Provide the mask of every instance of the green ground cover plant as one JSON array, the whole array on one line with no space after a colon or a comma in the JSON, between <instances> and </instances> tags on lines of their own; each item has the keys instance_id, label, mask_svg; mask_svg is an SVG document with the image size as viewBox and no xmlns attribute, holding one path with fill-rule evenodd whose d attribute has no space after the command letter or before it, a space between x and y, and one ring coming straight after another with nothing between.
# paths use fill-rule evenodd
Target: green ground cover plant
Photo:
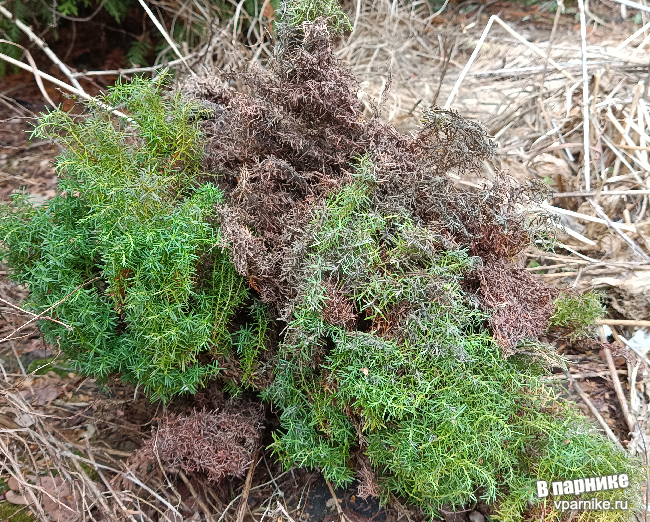
<instances>
[{"instance_id":1,"label":"green ground cover plant","mask_svg":"<svg viewBox=\"0 0 650 522\"><path fill-rule=\"evenodd\" d=\"M101 377L118 375L166 403L182 393L195 393L210 380L230 395L254 393L280 410L281 429L274 433L273 449L284 464L317 468L337 486L359 481L359 494L389 500L393 494L420 506L428 517L487 501L496 521L532 520L547 504L536 496L535 483L624 473L630 476L630 488L598 493L600 497L627 501L634 510L638 505L642 467L596 431L574 406L560 399L542 377L565 362L543 338L584 339L604 309L597 294L580 296L552 289L513 262L530 243L552 244L552 218L526 210L545 195L543 185L520 186L500 173L476 191L458 188L449 174L479 173L496 148L484 128L452 111L429 107L416 134L402 135L381 119L381 105L364 114L354 78L334 57L333 38L347 21L331 1L308 1L283 7L274 59L268 68L190 80L179 90L170 90L168 75L115 86L103 101L129 114L129 120L117 119L95 102L82 119L57 111L44 115L35 135L56 140L64 149L57 160L59 195L39 208L21 194L0 207L2 254L14 280L31 290L26 307L51 318L40 323L47 340L58 343L80 372ZM583 514L583 520L625 521L629 513Z\"/></svg>"},{"instance_id":2,"label":"green ground cover plant","mask_svg":"<svg viewBox=\"0 0 650 522\"><path fill-rule=\"evenodd\" d=\"M89 116L79 122L60 110L45 115L34 133L44 138L54 138L66 148L55 165L60 175L59 195L41 207L33 207L25 196L17 194L11 206L1 206L2 232L7 261L13 268L13 279L30 287L29 305L39 313L55 305L52 314L62 322L46 321L41 327L47 339L62 346L81 372L101 377L117 372L127 381L142 385L152 397L166 400L183 391L195 392L208 377L219 372L215 356L229 354L233 347L229 323L235 311L248 300L248 289L216 242L219 231L211 220L215 206L224 196L215 185L199 182L201 152L199 131L193 119L205 109L195 103L186 103L179 95L163 94L170 79L165 74L153 81L139 80L114 88L104 101L112 105L123 104L132 119L128 122L116 122L97 105L91 106Z\"/></svg>"}]
</instances>

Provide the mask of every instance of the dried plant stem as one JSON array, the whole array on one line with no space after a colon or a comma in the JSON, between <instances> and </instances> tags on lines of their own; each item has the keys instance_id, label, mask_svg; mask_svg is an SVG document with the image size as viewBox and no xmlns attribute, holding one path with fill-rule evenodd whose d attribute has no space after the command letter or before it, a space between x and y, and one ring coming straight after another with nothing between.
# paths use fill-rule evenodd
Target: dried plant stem
<instances>
[{"instance_id":1,"label":"dried plant stem","mask_svg":"<svg viewBox=\"0 0 650 522\"><path fill-rule=\"evenodd\" d=\"M78 287L56 303L44 311L34 317L25 323L21 326L17 328L11 333L7 336L0 340L0 344L6 341L11 339L17 333L22 330L30 324L37 320L41 319L46 314L64 302L68 299L78 291L85 286L101 278L98 276L81 284Z\"/></svg>"},{"instance_id":2,"label":"dried plant stem","mask_svg":"<svg viewBox=\"0 0 650 522\"><path fill-rule=\"evenodd\" d=\"M195 72L191 68L181 53L176 44L170 36L167 31L160 22L147 5L144 0L139 0L139 2L151 20L164 38L179 58L188 69L192 76L197 76Z\"/></svg>"},{"instance_id":3,"label":"dried plant stem","mask_svg":"<svg viewBox=\"0 0 650 522\"><path fill-rule=\"evenodd\" d=\"M613 358L611 350L606 347L603 350L605 360L608 366L610 372L617 397L622 409L623 416L631 433L635 431L636 421L631 414L625 394L623 390ZM606 343L607 342L602 325L599 328L599 334L601 342Z\"/></svg>"},{"instance_id":4,"label":"dried plant stem","mask_svg":"<svg viewBox=\"0 0 650 522\"><path fill-rule=\"evenodd\" d=\"M588 379L609 376L611 373L609 369L604 371L590 372L584 372L572 373L572 377L575 379ZM563 374L558 374L556 375L552 375L542 378L545 380L564 380L568 378ZM617 373L623 375L627 375L627 372L623 370L617 370Z\"/></svg>"},{"instance_id":5,"label":"dried plant stem","mask_svg":"<svg viewBox=\"0 0 650 522\"><path fill-rule=\"evenodd\" d=\"M630 0L614 0L614 1L626 6L629 7L643 11L648 12L650 12L650 7L634 2Z\"/></svg>"},{"instance_id":6,"label":"dried plant stem","mask_svg":"<svg viewBox=\"0 0 650 522\"><path fill-rule=\"evenodd\" d=\"M31 29L18 19L16 18L14 22L18 28L26 34L30 40L34 42L57 66L70 81L73 87L80 91L86 93L74 76L72 72L56 55L47 45L44 41L39 38ZM0 13L8 19L13 19L14 18L11 12L1 5L0 6Z\"/></svg>"},{"instance_id":7,"label":"dried plant stem","mask_svg":"<svg viewBox=\"0 0 650 522\"><path fill-rule=\"evenodd\" d=\"M609 438L616 444L619 449L624 450L622 445L609 426L588 397L571 374L571 373L565 370L565 375L581 398L598 421Z\"/></svg>"},{"instance_id":8,"label":"dried plant stem","mask_svg":"<svg viewBox=\"0 0 650 522\"><path fill-rule=\"evenodd\" d=\"M496 15L492 15L487 24L473 52L455 84L444 106L445 109L450 108L466 75L477 56L492 26L493 22L496 22L504 28L511 35L535 53L545 59L547 63L566 76L569 80L574 81L574 77L567 72L556 62L549 57L537 47L524 38Z\"/></svg>"},{"instance_id":9,"label":"dried plant stem","mask_svg":"<svg viewBox=\"0 0 650 522\"><path fill-rule=\"evenodd\" d=\"M579 233L567 226L556 222L555 226L560 230L580 241L591 246L595 246L596 242L593 241Z\"/></svg>"},{"instance_id":10,"label":"dried plant stem","mask_svg":"<svg viewBox=\"0 0 650 522\"><path fill-rule=\"evenodd\" d=\"M612 113L610 108L608 108L606 115L615 127L625 140L630 146L636 147L636 145L627 134L627 133L620 123L618 122ZM642 158L635 155L630 155L633 161L637 163L642 169L650 172L650 165ZM630 124L634 129L635 125L630 122Z\"/></svg>"},{"instance_id":11,"label":"dried plant stem","mask_svg":"<svg viewBox=\"0 0 650 522\"><path fill-rule=\"evenodd\" d=\"M136 74L148 72L154 72L163 68L173 67L173 66L184 63L185 60L192 58L194 55L193 53L181 58L165 63L149 67L140 67L124 69L89 71L81 73L74 73L73 76L76 77L104 76L111 75L118 75L120 76L128 74Z\"/></svg>"},{"instance_id":12,"label":"dried plant stem","mask_svg":"<svg viewBox=\"0 0 650 522\"><path fill-rule=\"evenodd\" d=\"M641 94L643 83L639 82L636 87L635 90L632 104L630 108L630 116L633 117L636 111L638 102ZM629 130L630 125L628 121L626 121L624 129L624 135L622 135L618 144L618 147L621 148L636 147L633 145L624 145L625 139ZM612 174L612 178L618 175L620 170L620 166L622 162L620 158L617 156Z\"/></svg>"},{"instance_id":13,"label":"dried plant stem","mask_svg":"<svg viewBox=\"0 0 650 522\"><path fill-rule=\"evenodd\" d=\"M639 245L626 235L619 227L612 223L600 205L599 205L589 198L588 201L594 209L603 219L606 223L608 227L612 228L630 247L634 253L645 261L650 263L650 257L641 249Z\"/></svg>"},{"instance_id":14,"label":"dried plant stem","mask_svg":"<svg viewBox=\"0 0 650 522\"><path fill-rule=\"evenodd\" d=\"M250 466L247 473L243 490L241 496L240 502L236 513L235 522L242 522L246 513L246 509L248 505L248 499L252 483L253 476L259 456L260 451L259 447L253 454Z\"/></svg>"},{"instance_id":15,"label":"dried plant stem","mask_svg":"<svg viewBox=\"0 0 650 522\"><path fill-rule=\"evenodd\" d=\"M43 508L34 493L34 489L42 490L42 488L36 486L32 486L27 483L23 477L22 472L22 468L19 462L14 457L2 437L0 437L0 450L5 458L11 465L12 469L9 468L6 463L3 466L16 481L23 486L26 493L29 497L31 506L35 509L42 520L48 520Z\"/></svg>"},{"instance_id":16,"label":"dried plant stem","mask_svg":"<svg viewBox=\"0 0 650 522\"><path fill-rule=\"evenodd\" d=\"M97 466L88 439L85 440L86 444L87 452L89 459L93 463L93 467L108 490L116 501L119 507L122 511L132 522L136 522L135 518L132 515L129 511L124 505L118 494L113 489L109 480L107 480L102 471Z\"/></svg>"},{"instance_id":17,"label":"dried plant stem","mask_svg":"<svg viewBox=\"0 0 650 522\"><path fill-rule=\"evenodd\" d=\"M566 215L587 221L608 225L608 221L603 218L599 218L557 207L545 203L539 206L550 212ZM637 228L633 225L629 225L622 223L611 223L611 227L615 228L635 232Z\"/></svg>"},{"instance_id":18,"label":"dried plant stem","mask_svg":"<svg viewBox=\"0 0 650 522\"><path fill-rule=\"evenodd\" d=\"M600 319L595 322L599 325L624 326L631 326L650 327L650 320L630 320L608 319Z\"/></svg>"},{"instance_id":19,"label":"dried plant stem","mask_svg":"<svg viewBox=\"0 0 650 522\"><path fill-rule=\"evenodd\" d=\"M179 469L178 473L181 479L185 484L193 497L197 502L207 518L208 522L212 520L213 516L210 509L205 502L203 498L199 495L194 487L191 482L183 471Z\"/></svg>"},{"instance_id":20,"label":"dried plant stem","mask_svg":"<svg viewBox=\"0 0 650 522\"><path fill-rule=\"evenodd\" d=\"M578 191L574 192L556 193L553 194L552 198L584 197L599 196L641 196L650 194L650 189L644 189L642 190L623 190L601 191L580 192ZM614 223L615 226L621 224L617 223Z\"/></svg>"},{"instance_id":21,"label":"dried plant stem","mask_svg":"<svg viewBox=\"0 0 650 522\"><path fill-rule=\"evenodd\" d=\"M589 80L587 60L586 23L586 18L584 4L584 0L578 0L580 19L581 53L582 62L583 114L583 141L584 145L583 164L583 172L585 183L585 191L591 191L590 161L590 123L589 92Z\"/></svg>"},{"instance_id":22,"label":"dried plant stem","mask_svg":"<svg viewBox=\"0 0 650 522\"><path fill-rule=\"evenodd\" d=\"M546 59L543 66L543 70L539 86L540 96L542 95L547 71L548 61L551 57L553 46L553 44L560 17L564 9L563 1L561 0L558 3L551 32L549 39L548 46L546 50ZM553 128L552 127L541 98L537 98L541 107L549 129Z\"/></svg>"},{"instance_id":23,"label":"dried plant stem","mask_svg":"<svg viewBox=\"0 0 650 522\"><path fill-rule=\"evenodd\" d=\"M25 310L10 302L4 299L0 298L0 302L2 302L15 309L32 316L37 318L37 315L32 312ZM42 320L48 320L54 322L63 326L68 330L72 330L72 327L62 322L48 316L43 316L39 318Z\"/></svg>"},{"instance_id":24,"label":"dried plant stem","mask_svg":"<svg viewBox=\"0 0 650 522\"><path fill-rule=\"evenodd\" d=\"M289 514L279 500L278 502L277 500L277 510L281 512L287 519L290 522L295 522L295 521Z\"/></svg>"},{"instance_id":25,"label":"dried plant stem","mask_svg":"<svg viewBox=\"0 0 650 522\"><path fill-rule=\"evenodd\" d=\"M96 485L89 477L77 460L72 460L72 463L81 477L84 483L92 493L96 501L100 506L105 515L109 517L115 516L115 513L112 512L102 494L99 490ZM90 464L99 472L99 467L91 459Z\"/></svg>"},{"instance_id":26,"label":"dried plant stem","mask_svg":"<svg viewBox=\"0 0 650 522\"><path fill-rule=\"evenodd\" d=\"M620 44L616 48L617 51L624 49L627 45L633 41L639 36L649 29L650 29L650 22L646 23L646 24L636 31Z\"/></svg>"},{"instance_id":27,"label":"dried plant stem","mask_svg":"<svg viewBox=\"0 0 650 522\"><path fill-rule=\"evenodd\" d=\"M148 493L153 496L175 514L182 517L182 516L175 507L153 490L136 477L133 474L130 470L123 472L114 468L98 463L94 463L95 467L105 469L123 477L125 479L133 483L144 490ZM69 451L63 450L57 450L56 455L80 461L90 465L94 465L91 461L83 457L81 457Z\"/></svg>"},{"instance_id":28,"label":"dried plant stem","mask_svg":"<svg viewBox=\"0 0 650 522\"><path fill-rule=\"evenodd\" d=\"M497 19L496 15L493 15L489 20L475 48L457 80L444 106L445 109L449 109L454 100L465 77L470 68L477 56L486 38L493 23Z\"/></svg>"},{"instance_id":29,"label":"dried plant stem","mask_svg":"<svg viewBox=\"0 0 650 522\"><path fill-rule=\"evenodd\" d=\"M348 520L344 513L339 501L336 495L335 491L330 482L326 477L325 479L326 483L333 499L337 512L340 521L342 522Z\"/></svg>"},{"instance_id":30,"label":"dried plant stem","mask_svg":"<svg viewBox=\"0 0 650 522\"><path fill-rule=\"evenodd\" d=\"M0 43L3 43L17 47L23 50L31 67L35 70L37 68L36 64L31 54L27 49L22 46L8 40L0 39ZM39 75L35 75L35 79L40 91L44 98L52 107L56 107L56 105L51 99L45 88L41 78Z\"/></svg>"},{"instance_id":31,"label":"dried plant stem","mask_svg":"<svg viewBox=\"0 0 650 522\"><path fill-rule=\"evenodd\" d=\"M81 91L52 76L47 74L20 61L10 57L4 54L0 53L0 59L1 59L24 70L31 72L35 75L37 75L46 80L86 100L95 100L93 98L83 91ZM100 102L94 101L102 107L106 108L116 115L128 119L127 115L117 110L111 108Z\"/></svg>"}]
</instances>

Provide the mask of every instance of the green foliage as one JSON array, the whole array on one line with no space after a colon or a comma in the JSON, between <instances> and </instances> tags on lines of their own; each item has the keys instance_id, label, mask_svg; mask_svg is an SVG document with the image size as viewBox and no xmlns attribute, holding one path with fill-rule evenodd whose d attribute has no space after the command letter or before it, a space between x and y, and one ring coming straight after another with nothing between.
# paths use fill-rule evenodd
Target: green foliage
<instances>
[{"instance_id":1,"label":"green foliage","mask_svg":"<svg viewBox=\"0 0 650 522\"><path fill-rule=\"evenodd\" d=\"M254 374L259 364L259 356L266 348L271 321L262 303L256 302L251 306L250 313L254 322L245 325L232 334L232 344L236 349L239 356L242 372L241 383L246 387L255 387Z\"/></svg>"},{"instance_id":2,"label":"green foliage","mask_svg":"<svg viewBox=\"0 0 650 522\"><path fill-rule=\"evenodd\" d=\"M24 506L13 504L7 501L2 501L0 504L0 518L3 520L8 520L12 522L34 522L36 517Z\"/></svg>"},{"instance_id":3,"label":"green foliage","mask_svg":"<svg viewBox=\"0 0 650 522\"><path fill-rule=\"evenodd\" d=\"M215 247L220 230L213 222L214 207L222 200L222 193L212 184L199 184L202 135L195 120L205 109L165 90L170 77L163 75L152 81L141 79L112 88L103 101L110 106L121 105L132 120L115 122L97 103L89 105L90 113L80 121L59 110L43 116L33 135L57 141L64 148L55 165L60 178L59 194L42 207L33 207L25 196L16 195L12 204L0 206L0 237L3 243L1 255L12 268L12 279L30 288L28 307L38 313L56 304L51 314L72 329L48 321L40 325L48 341L58 342L80 371L100 377L119 372L126 381L140 384L154 398L166 400L183 391L195 392L207 378L219 373L213 355L231 353L230 319L248 296L243 278L236 274L225 253Z\"/></svg>"},{"instance_id":4,"label":"green foliage","mask_svg":"<svg viewBox=\"0 0 650 522\"><path fill-rule=\"evenodd\" d=\"M329 28L332 34L336 35L341 33L346 30L353 30L347 15L341 9L340 5L337 0L286 0L281 3L279 11L281 21L297 28L305 22L314 22L318 17L323 17L327 19Z\"/></svg>"},{"instance_id":5,"label":"green foliage","mask_svg":"<svg viewBox=\"0 0 650 522\"><path fill-rule=\"evenodd\" d=\"M2 38L13 42L17 42L23 32L9 19L2 17L0 20L0 30ZM0 52L18 60L22 57L23 50L16 46L9 43L0 43ZM13 12L17 18L24 21L29 14L29 11L23 2L19 0L14 0L12 13ZM14 66L8 68L8 64L3 60L0 60L0 77L3 77L10 72L17 72L18 68Z\"/></svg>"},{"instance_id":6,"label":"green foliage","mask_svg":"<svg viewBox=\"0 0 650 522\"><path fill-rule=\"evenodd\" d=\"M573 339L587 336L591 334L596 320L602 317L604 313L604 307L602 301L602 293L592 291L581 295L562 292L555 302L555 310L549 322L549 327L557 329L570 330L570 335Z\"/></svg>"},{"instance_id":7,"label":"green foliage","mask_svg":"<svg viewBox=\"0 0 650 522\"><path fill-rule=\"evenodd\" d=\"M140 41L133 41L128 51L126 56L131 66L136 67L142 66L146 65L147 61L147 56L152 48L151 44L145 40Z\"/></svg>"},{"instance_id":8,"label":"green foliage","mask_svg":"<svg viewBox=\"0 0 650 522\"><path fill-rule=\"evenodd\" d=\"M486 326L487 315L462 288L462 280L476 262L463 251L447 249L442 240L403 216L381 214L373 209L371 196L375 185L372 163L365 157L358 159L354 182L333 195L313 219L313 239L304 264L304 281L279 352L274 382L265 392L265 397L281 407L282 434L275 434L274 450L287 466L319 467L325 477L341 486L354 480L354 463L360 455L370 460L385 499L396 493L423 507L427 515L435 515L439 509L462 508L480 497L501 506L501 521L520 521L528 501L536 503L535 480L546 477L575 478L625 472L639 480L639 467L605 438L593 432L571 406L559 402L541 380L540 347L532 347L533 352L504 359ZM351 331L327 321L327 311L332 302L327 283L334 280L364 319L371 322L370 331ZM635 503L636 491L631 488L621 493Z\"/></svg>"}]
</instances>

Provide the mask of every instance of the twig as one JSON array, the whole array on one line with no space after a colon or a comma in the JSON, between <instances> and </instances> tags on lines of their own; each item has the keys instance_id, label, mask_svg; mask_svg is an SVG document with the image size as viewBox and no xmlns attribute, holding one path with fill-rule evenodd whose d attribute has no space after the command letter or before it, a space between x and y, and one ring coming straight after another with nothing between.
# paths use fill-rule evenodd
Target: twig
<instances>
[{"instance_id":1,"label":"twig","mask_svg":"<svg viewBox=\"0 0 650 522\"><path fill-rule=\"evenodd\" d=\"M35 70L37 68L36 64L31 54L27 49L20 45L15 43L8 40L0 39L0 43L3 43L17 47L23 50L31 67ZM46 101L51 105L56 108L56 104L52 101L44 86L41 78L39 75L35 75L35 79L38 87Z\"/></svg>"},{"instance_id":2,"label":"twig","mask_svg":"<svg viewBox=\"0 0 650 522\"><path fill-rule=\"evenodd\" d=\"M253 476L259 456L260 451L259 448L254 452L247 474L239 505L236 513L235 522L243 522L246 511Z\"/></svg>"},{"instance_id":3,"label":"twig","mask_svg":"<svg viewBox=\"0 0 650 522\"><path fill-rule=\"evenodd\" d=\"M170 36L166 30L144 1L145 0L139 0L139 2L151 20L167 42L182 61L189 71L193 77L197 75L191 68L183 56L175 43Z\"/></svg>"},{"instance_id":4,"label":"twig","mask_svg":"<svg viewBox=\"0 0 650 522\"><path fill-rule=\"evenodd\" d=\"M650 22L646 23L646 24L636 31L620 44L616 48L616 50L620 50L624 49L627 45L650 28Z\"/></svg>"},{"instance_id":5,"label":"twig","mask_svg":"<svg viewBox=\"0 0 650 522\"><path fill-rule=\"evenodd\" d=\"M627 400L620 382L615 364L613 358L611 350L608 347L603 348L604 357L611 375L614 387L617 397L622 409L623 416L631 433L635 431L636 422L631 415ZM606 343L607 341L602 325L598 329L601 342ZM632 386L631 381L629 386Z\"/></svg>"},{"instance_id":6,"label":"twig","mask_svg":"<svg viewBox=\"0 0 650 522\"><path fill-rule=\"evenodd\" d=\"M162 68L174 66L183 63L184 59L188 59L194 56L193 52L182 59L178 59L165 63L149 67L140 67L124 69L89 71L81 73L74 73L73 76L78 77L97 76L120 75L149 72L153 72Z\"/></svg>"},{"instance_id":7,"label":"twig","mask_svg":"<svg viewBox=\"0 0 650 522\"><path fill-rule=\"evenodd\" d=\"M583 109L583 135L584 151L583 158L585 186L587 191L591 190L590 167L590 128L589 105L589 80L587 62L586 24L584 4L584 0L578 0L580 19L581 52L582 64Z\"/></svg>"},{"instance_id":8,"label":"twig","mask_svg":"<svg viewBox=\"0 0 650 522\"><path fill-rule=\"evenodd\" d=\"M295 522L295 521L289 514L279 501L277 501L277 510L278 510L283 513L283 514L287 519L290 522Z\"/></svg>"},{"instance_id":9,"label":"twig","mask_svg":"<svg viewBox=\"0 0 650 522\"><path fill-rule=\"evenodd\" d=\"M650 12L650 7L634 2L630 0L614 0L614 1L626 6L643 11L648 12Z\"/></svg>"},{"instance_id":10,"label":"twig","mask_svg":"<svg viewBox=\"0 0 650 522\"><path fill-rule=\"evenodd\" d=\"M391 500L396 507L400 515L400 516L404 515L408 522L412 522L412 520L407 510L396 497L392 494L391 495ZM398 517L397 522L399 522L400 517Z\"/></svg>"},{"instance_id":11,"label":"twig","mask_svg":"<svg viewBox=\"0 0 650 522\"><path fill-rule=\"evenodd\" d=\"M557 0L557 9L555 15L553 24L546 51L546 59L544 63L539 87L540 95L541 97L546 77L548 62L551 56L554 40L560 17L564 9L564 5L563 0ZM551 127L550 121L546 112L541 98L537 98L541 107L550 129Z\"/></svg>"},{"instance_id":12,"label":"twig","mask_svg":"<svg viewBox=\"0 0 650 522\"><path fill-rule=\"evenodd\" d=\"M550 58L548 58L544 52L527 40L496 15L492 15L495 17L495 21L500 25L510 34L516 39L531 50L536 54L544 59L549 64L564 75L571 81L575 81L575 78L564 70L559 64Z\"/></svg>"},{"instance_id":13,"label":"twig","mask_svg":"<svg viewBox=\"0 0 650 522\"><path fill-rule=\"evenodd\" d=\"M592 372L584 372L572 373L573 379L586 379L604 377L610 375L609 369L604 371ZM563 374L557 374L544 377L543 380L564 380L568 378ZM623 370L617 370L617 374L627 375L627 372Z\"/></svg>"},{"instance_id":14,"label":"twig","mask_svg":"<svg viewBox=\"0 0 650 522\"><path fill-rule=\"evenodd\" d=\"M611 222L601 206L596 203L589 197L588 201L592 207L606 222L607 226L613 229L630 247L637 255L645 261L650 263L650 258L640 247L636 242L629 237L617 226Z\"/></svg>"},{"instance_id":15,"label":"twig","mask_svg":"<svg viewBox=\"0 0 650 522\"><path fill-rule=\"evenodd\" d=\"M616 340L623 344L633 352L637 355L640 360L643 361L647 368L650 369L650 359L648 359L647 355L643 353L626 339L622 336L617 334L613 329L612 331L613 335Z\"/></svg>"},{"instance_id":16,"label":"twig","mask_svg":"<svg viewBox=\"0 0 650 522\"><path fill-rule=\"evenodd\" d=\"M601 196L633 196L646 195L650 194L650 189L644 189L642 190L623 190L601 191L596 191L584 192L580 191L560 193L553 193L552 198L582 197ZM621 224L614 223L615 226Z\"/></svg>"},{"instance_id":17,"label":"twig","mask_svg":"<svg viewBox=\"0 0 650 522\"><path fill-rule=\"evenodd\" d=\"M627 134L625 130L621 125L616 119L611 111L611 107L608 107L606 114L607 118L609 119L628 144L628 145L632 146L636 146L636 145ZM634 156L630 155L630 157L643 169L650 172L650 164L635 155ZM630 122L630 125L634 128L634 124Z\"/></svg>"},{"instance_id":18,"label":"twig","mask_svg":"<svg viewBox=\"0 0 650 522\"><path fill-rule=\"evenodd\" d=\"M449 109L458 92L459 88L467 73L477 56L483 44L492 25L495 21L517 40L547 61L547 63L563 74L571 81L575 81L574 77L567 72L556 62L550 58L536 46L532 44L513 29L496 15L492 15L487 24L470 58L463 69L452 90L445 104L444 108Z\"/></svg>"},{"instance_id":19,"label":"twig","mask_svg":"<svg viewBox=\"0 0 650 522\"><path fill-rule=\"evenodd\" d=\"M344 521L347 520L337 497L334 489L328 479L324 477L325 480L330 492L333 499L337 512L340 521Z\"/></svg>"},{"instance_id":20,"label":"twig","mask_svg":"<svg viewBox=\"0 0 650 522\"><path fill-rule=\"evenodd\" d=\"M162 503L175 514L181 517L182 516L175 507L153 490L141 481L129 470L127 472L123 472L112 467L104 465L99 463L95 463L95 467L105 469L119 475L132 482L139 487L143 489L156 498L160 502ZM70 458L84 462L90 465L94 465L90 460L75 454L69 451L56 450L57 455L68 458Z\"/></svg>"},{"instance_id":21,"label":"twig","mask_svg":"<svg viewBox=\"0 0 650 522\"><path fill-rule=\"evenodd\" d=\"M593 241L567 226L560 223L555 223L556 228L557 228L569 235L573 237L579 241L592 246L596 246L596 242Z\"/></svg>"},{"instance_id":22,"label":"twig","mask_svg":"<svg viewBox=\"0 0 650 522\"><path fill-rule=\"evenodd\" d=\"M1 59L24 70L31 72L52 83L86 100L93 100L100 106L108 110L117 116L129 119L127 115L106 105L103 103L98 101L83 91L81 91L58 79L11 57L4 54L0 53L0 59Z\"/></svg>"},{"instance_id":23,"label":"twig","mask_svg":"<svg viewBox=\"0 0 650 522\"><path fill-rule=\"evenodd\" d=\"M178 474L187 487L193 497L197 502L203 511L209 522L213 517L210 508L206 504L202 497L198 494L188 478L182 470L178 470Z\"/></svg>"},{"instance_id":24,"label":"twig","mask_svg":"<svg viewBox=\"0 0 650 522\"><path fill-rule=\"evenodd\" d=\"M449 2L449 0L445 0L445 1L442 7L437 11L424 20L424 22L428 24L430 22L441 14L447 6Z\"/></svg>"},{"instance_id":25,"label":"twig","mask_svg":"<svg viewBox=\"0 0 650 522\"><path fill-rule=\"evenodd\" d=\"M608 319L599 319L595 321L597 325L625 326L631 326L650 327L650 320L630 320Z\"/></svg>"},{"instance_id":26,"label":"twig","mask_svg":"<svg viewBox=\"0 0 650 522\"><path fill-rule=\"evenodd\" d=\"M576 212L570 210L552 206L546 203L542 203L539 207L553 213L566 215L587 221L608 225L610 223L612 227L633 232L637 231L635 225L629 225L622 223L616 223L609 222L603 218L600 218Z\"/></svg>"},{"instance_id":27,"label":"twig","mask_svg":"<svg viewBox=\"0 0 650 522\"><path fill-rule=\"evenodd\" d=\"M76 288L70 293L53 305L44 311L34 317L16 329L6 337L0 340L0 344L10 339L17 333L33 322L37 320L42 318L45 314L58 306L64 302L68 299L78 291L85 286L101 278L98 276L94 278L83 283Z\"/></svg>"},{"instance_id":28,"label":"twig","mask_svg":"<svg viewBox=\"0 0 650 522\"><path fill-rule=\"evenodd\" d=\"M34 508L38 513L42 520L48 520L48 519L40 503L35 496L33 489L43 490L46 493L41 487L28 485L23 477L20 464L17 461L11 454L2 437L0 437L0 450L4 455L4 457L12 464L13 472L8 466L4 466L12 477L17 480L19 484L23 485L26 492L29 497Z\"/></svg>"},{"instance_id":29,"label":"twig","mask_svg":"<svg viewBox=\"0 0 650 522\"><path fill-rule=\"evenodd\" d=\"M82 92L85 92L70 70L56 55L31 29L18 19L13 20L12 13L0 4L0 14L13 21L17 27L27 35L29 39L35 43L57 66L71 82L73 87Z\"/></svg>"},{"instance_id":30,"label":"twig","mask_svg":"<svg viewBox=\"0 0 650 522\"><path fill-rule=\"evenodd\" d=\"M638 146L622 145L618 145L618 147L627 150L635 150L646 151L650 151L650 147L646 146Z\"/></svg>"},{"instance_id":31,"label":"twig","mask_svg":"<svg viewBox=\"0 0 650 522\"><path fill-rule=\"evenodd\" d=\"M136 522L135 518L132 515L123 503L118 494L112 487L110 481L106 479L106 478L102 471L97 467L89 442L88 437L85 440L88 456L93 463L93 467L108 490L116 501L123 513L127 515L132 522Z\"/></svg>"},{"instance_id":32,"label":"twig","mask_svg":"<svg viewBox=\"0 0 650 522\"><path fill-rule=\"evenodd\" d=\"M616 445L620 449L624 451L623 446L607 424L604 419L595 407L591 401L573 377L570 372L565 370L564 372L567 378L571 383L574 389L585 403L591 412L601 425L607 435Z\"/></svg>"},{"instance_id":33,"label":"twig","mask_svg":"<svg viewBox=\"0 0 650 522\"><path fill-rule=\"evenodd\" d=\"M485 27L485 28L475 48L457 80L444 106L445 109L449 109L456 96L463 81L466 75L477 56L482 46L493 23L497 17L496 15L492 15Z\"/></svg>"},{"instance_id":34,"label":"twig","mask_svg":"<svg viewBox=\"0 0 650 522\"><path fill-rule=\"evenodd\" d=\"M15 309L32 316L36 317L37 315L32 312L25 310L10 302L0 297L0 301ZM65 327L69 330L73 328L68 325L49 316L43 316L39 319L52 321Z\"/></svg>"}]
</instances>

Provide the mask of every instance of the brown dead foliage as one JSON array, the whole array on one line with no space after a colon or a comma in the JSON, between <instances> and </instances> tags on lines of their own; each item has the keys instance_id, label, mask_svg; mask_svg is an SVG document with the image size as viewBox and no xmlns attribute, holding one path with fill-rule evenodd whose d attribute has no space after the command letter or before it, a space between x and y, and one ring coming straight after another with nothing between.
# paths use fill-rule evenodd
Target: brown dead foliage
<instances>
[{"instance_id":1,"label":"brown dead foliage","mask_svg":"<svg viewBox=\"0 0 650 522\"><path fill-rule=\"evenodd\" d=\"M537 338L547 330L550 318L554 311L554 301L558 294L557 290L546 286L543 282L525 270L509 266L502 262L495 262L476 270L485 306L493 310L490 322L494 337L499 342L505 358L516 353L517 342L526 338Z\"/></svg>"},{"instance_id":2,"label":"brown dead foliage","mask_svg":"<svg viewBox=\"0 0 650 522\"><path fill-rule=\"evenodd\" d=\"M531 224L521 212L521 206L544 195L540 186L522 187L500 172L484 189L460 189L448 174L482 173L484 161L492 157L496 147L481 123L467 121L454 111L431 107L425 111L419 131L406 136L381 119L381 107L371 103L372 115L365 118L356 81L334 55L326 20L320 19L297 27L280 27L274 57L266 71L254 65L242 73L223 73L216 77L192 79L184 87L184 92L213 108L213 116L202 122L208 140L206 166L228 196L228 205L218 209L223 245L228 247L237 272L245 276L264 302L271 305L279 316L286 316L291 300L299 294L297 273L311 240L310 224L324 200L354 179L352 165L357 156L368 154L372 162L376 181L371 195L374 208L385 215L405 215L430 230L449 247L466 249L483 260L486 267L479 272L485 307L499 307L493 318L493 327L505 351L511 353L518 340L545 330L554 293L508 265L546 226L546 218ZM328 289L327 321L353 328L355 317L351 304L332 287ZM389 331L392 324L375 324L375 329Z\"/></svg>"},{"instance_id":3,"label":"brown dead foliage","mask_svg":"<svg viewBox=\"0 0 650 522\"><path fill-rule=\"evenodd\" d=\"M357 496L360 498L365 500L371 497L375 498L379 498L380 494L380 486L377 482L376 476L372 470L367 458L360 457L357 459L359 464L356 472L359 483L357 491Z\"/></svg>"},{"instance_id":4,"label":"brown dead foliage","mask_svg":"<svg viewBox=\"0 0 650 522\"><path fill-rule=\"evenodd\" d=\"M354 310L353 302L347 297L345 291L340 287L330 280L325 281L324 285L326 290L326 303L323 312L323 318L325 322L351 330L355 326L358 315Z\"/></svg>"},{"instance_id":5,"label":"brown dead foliage","mask_svg":"<svg viewBox=\"0 0 650 522\"><path fill-rule=\"evenodd\" d=\"M134 456L131 460L132 467L144 469L151 463L156 467L158 458L169 468L182 470L187 473L201 472L206 474L209 481L219 482L227 476L242 477L247 471L254 451L258 448L261 441L263 422L263 406L251 402L238 401L226 403L221 409L210 411L195 411L189 415L177 414L166 414L161 418L157 429L154 429L152 436Z\"/></svg>"}]
</instances>

